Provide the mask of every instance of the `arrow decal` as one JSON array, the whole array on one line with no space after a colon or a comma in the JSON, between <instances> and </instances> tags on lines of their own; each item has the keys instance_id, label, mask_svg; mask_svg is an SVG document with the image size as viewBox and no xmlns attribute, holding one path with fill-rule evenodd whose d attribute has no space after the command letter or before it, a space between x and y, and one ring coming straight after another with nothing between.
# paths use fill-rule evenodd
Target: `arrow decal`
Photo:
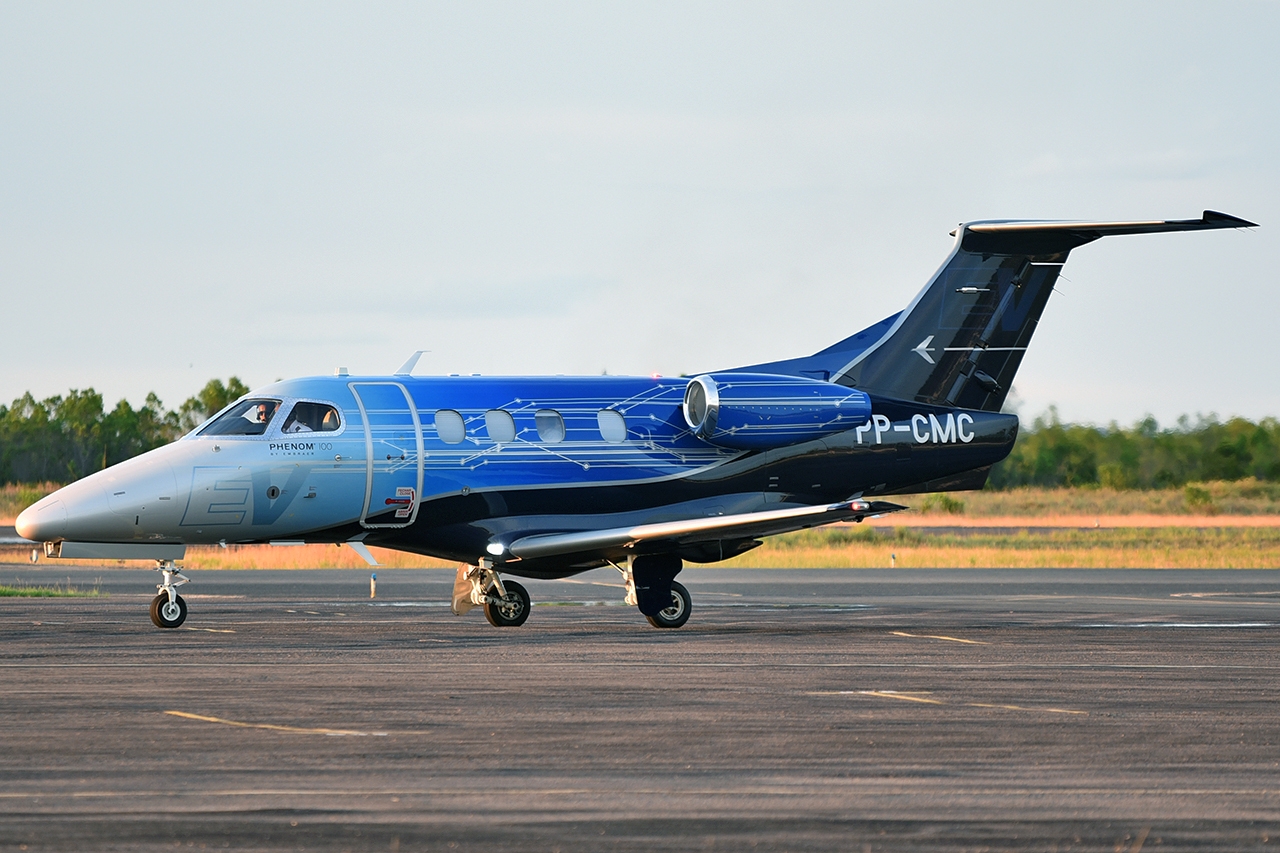
<instances>
[{"instance_id":1,"label":"arrow decal","mask_svg":"<svg viewBox=\"0 0 1280 853\"><path fill-rule=\"evenodd\" d=\"M968 346L966 347L946 347L941 351L948 352L971 352L975 351L990 352L1001 352L1026 351L1027 347L996 347ZM935 336L931 335L922 340L912 351L919 355L929 364L935 364L935 359L929 354L938 350L930 345Z\"/></svg>"}]
</instances>

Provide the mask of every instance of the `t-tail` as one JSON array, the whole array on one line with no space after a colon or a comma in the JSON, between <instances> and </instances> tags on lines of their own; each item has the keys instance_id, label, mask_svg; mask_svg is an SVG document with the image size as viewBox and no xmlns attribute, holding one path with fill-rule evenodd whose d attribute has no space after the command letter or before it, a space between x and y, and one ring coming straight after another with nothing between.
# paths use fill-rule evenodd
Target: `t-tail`
<instances>
[{"instance_id":1,"label":"t-tail","mask_svg":"<svg viewBox=\"0 0 1280 853\"><path fill-rule=\"evenodd\" d=\"M953 232L956 247L938 272L904 311L808 358L744 368L807 375L858 388L879 397L987 411L1000 411L1056 281L1071 251L1104 236L1249 227L1255 224L1220 212L1206 211L1196 220L1101 222L994 221L965 223Z\"/></svg>"}]
</instances>

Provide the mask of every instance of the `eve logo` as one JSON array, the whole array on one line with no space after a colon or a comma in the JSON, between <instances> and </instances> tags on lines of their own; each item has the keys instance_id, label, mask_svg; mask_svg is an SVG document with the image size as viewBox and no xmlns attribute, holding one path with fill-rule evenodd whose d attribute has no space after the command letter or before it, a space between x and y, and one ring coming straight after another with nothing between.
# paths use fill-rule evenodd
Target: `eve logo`
<instances>
[{"instance_id":1,"label":"eve logo","mask_svg":"<svg viewBox=\"0 0 1280 853\"><path fill-rule=\"evenodd\" d=\"M243 521L249 509L249 496L251 492L251 482L246 474L238 468L224 467L196 467L193 471L192 487L188 504L180 526L238 525Z\"/></svg>"}]
</instances>

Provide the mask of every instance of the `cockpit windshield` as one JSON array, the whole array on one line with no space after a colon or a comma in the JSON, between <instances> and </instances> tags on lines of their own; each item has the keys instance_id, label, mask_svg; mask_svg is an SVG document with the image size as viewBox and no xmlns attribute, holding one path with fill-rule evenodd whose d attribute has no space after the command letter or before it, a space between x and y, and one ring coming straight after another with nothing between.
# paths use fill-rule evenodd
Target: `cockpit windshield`
<instances>
[{"instance_id":1,"label":"cockpit windshield","mask_svg":"<svg viewBox=\"0 0 1280 853\"><path fill-rule=\"evenodd\" d=\"M280 401L265 399L249 399L236 405L200 431L200 436L221 435L233 436L238 435L263 435L280 406Z\"/></svg>"}]
</instances>

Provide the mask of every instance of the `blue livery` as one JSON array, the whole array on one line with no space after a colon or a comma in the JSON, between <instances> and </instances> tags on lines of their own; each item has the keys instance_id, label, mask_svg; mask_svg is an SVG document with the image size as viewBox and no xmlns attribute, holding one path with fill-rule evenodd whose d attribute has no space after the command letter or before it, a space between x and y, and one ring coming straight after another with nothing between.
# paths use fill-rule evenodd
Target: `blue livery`
<instances>
[{"instance_id":1,"label":"blue livery","mask_svg":"<svg viewBox=\"0 0 1280 853\"><path fill-rule=\"evenodd\" d=\"M188 545L309 542L346 544L373 563L371 544L458 561L452 605L457 615L479 606L494 626L519 626L531 612L528 592L511 577L558 578L613 564L623 575L627 599L657 628L679 628L691 616L692 600L675 578L686 562L715 562L745 553L766 536L905 510L886 496L983 487L990 469L1012 449L1019 421L1000 409L1069 251L1105 235L1249 227L1253 223L1207 210L1200 219L1134 222L975 222L960 226L951 256L907 309L811 356L681 377L414 377L407 366L391 376L337 375L286 380L256 389L180 440L66 486L22 512L18 533L42 544L46 556L67 559L154 559L163 576L150 616L159 628L182 625L188 609L177 588L190 581L178 567Z\"/></svg>"}]
</instances>

